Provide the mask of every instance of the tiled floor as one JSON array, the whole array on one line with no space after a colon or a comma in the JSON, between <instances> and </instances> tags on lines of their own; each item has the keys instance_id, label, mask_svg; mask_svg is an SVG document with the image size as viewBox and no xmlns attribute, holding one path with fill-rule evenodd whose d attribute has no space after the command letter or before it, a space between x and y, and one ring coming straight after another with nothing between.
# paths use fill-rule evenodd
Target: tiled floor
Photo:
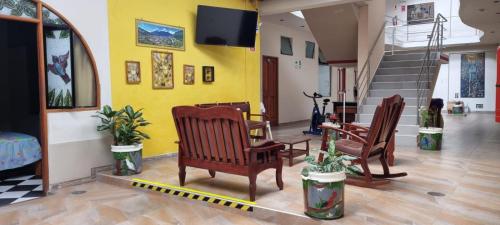
<instances>
[{"instance_id":1,"label":"tiled floor","mask_svg":"<svg viewBox=\"0 0 500 225\"><path fill-rule=\"evenodd\" d=\"M0 207L5 205L23 202L23 201L32 200L43 196L42 186L42 182L41 178L34 175L30 175L24 176L10 178L0 181Z\"/></svg>"},{"instance_id":2,"label":"tiled floor","mask_svg":"<svg viewBox=\"0 0 500 225\"><path fill-rule=\"evenodd\" d=\"M421 151L415 148L404 148L398 147L396 151L397 165L391 169L395 171L406 171L409 175L376 189L362 188L346 185L345 217L335 221L325 221L324 224L500 224L500 124L493 122L493 114L471 114L467 117L445 116L445 134L442 152ZM290 225L295 223L285 218L273 219L264 221L242 215L203 206L194 202L187 202L148 193L134 189L128 189L97 182L61 189L54 195L31 201L0 208L0 225L7 224L249 224L265 224L272 222ZM257 204L301 214L303 202L299 172L304 163L300 160L292 167L284 166L284 177L285 189L279 192L275 183L273 171L266 171L257 178ZM244 177L218 173L213 180L205 170L188 169L186 187L247 199L248 180ZM178 184L177 175L177 165L174 158L145 164L145 172L140 177L151 180ZM303 127L293 125L280 127L272 134L279 136L300 133ZM426 193L432 191L443 193L444 197L433 197ZM86 194L76 195L70 194L76 190L87 190ZM373 170L380 170L377 164L373 164ZM319 142L315 140L312 147L318 146ZM310 223L321 223L315 220Z\"/></svg>"}]
</instances>

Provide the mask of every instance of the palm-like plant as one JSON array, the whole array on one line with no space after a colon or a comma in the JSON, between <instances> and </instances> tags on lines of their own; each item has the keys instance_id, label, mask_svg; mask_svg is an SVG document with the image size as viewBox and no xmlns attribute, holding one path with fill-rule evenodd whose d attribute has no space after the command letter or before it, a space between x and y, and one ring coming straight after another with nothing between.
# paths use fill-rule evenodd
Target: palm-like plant
<instances>
[{"instance_id":1,"label":"palm-like plant","mask_svg":"<svg viewBox=\"0 0 500 225\"><path fill-rule=\"evenodd\" d=\"M139 130L140 127L144 127L150 124L149 122L145 120L142 116L142 109L136 111L129 105L118 111L113 110L109 105L105 105L102 110L97 112L98 113L92 117L98 117L101 121L101 124L97 126L97 131L109 131L112 135L114 139L114 145L132 145L141 143L145 139L151 138L145 133Z\"/></svg>"},{"instance_id":2,"label":"palm-like plant","mask_svg":"<svg viewBox=\"0 0 500 225\"><path fill-rule=\"evenodd\" d=\"M345 172L351 174L356 174L361 173L361 170L357 167L353 165L347 165L343 162L355 160L357 158L346 155L343 155L336 152L335 147L335 143L333 139L329 141L328 150L326 155L321 162L317 161L314 156L308 156L304 159L309 165L302 170L302 175L308 176L309 172L327 173L336 172Z\"/></svg>"}]
</instances>

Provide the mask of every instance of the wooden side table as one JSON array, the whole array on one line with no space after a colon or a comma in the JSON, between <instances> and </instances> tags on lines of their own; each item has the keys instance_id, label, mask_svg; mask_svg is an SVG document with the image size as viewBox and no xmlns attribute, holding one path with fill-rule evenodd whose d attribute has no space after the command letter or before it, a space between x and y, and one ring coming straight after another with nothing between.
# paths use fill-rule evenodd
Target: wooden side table
<instances>
[{"instance_id":1,"label":"wooden side table","mask_svg":"<svg viewBox=\"0 0 500 225\"><path fill-rule=\"evenodd\" d=\"M276 141L286 145L289 145L289 148L282 151L282 156L288 158L289 162L289 166L292 167L293 165L293 159L296 157L304 155L309 156L309 141L312 139L306 136L298 136L296 137L288 137L278 138ZM306 149L300 149L294 148L294 145L306 142Z\"/></svg>"}]
</instances>

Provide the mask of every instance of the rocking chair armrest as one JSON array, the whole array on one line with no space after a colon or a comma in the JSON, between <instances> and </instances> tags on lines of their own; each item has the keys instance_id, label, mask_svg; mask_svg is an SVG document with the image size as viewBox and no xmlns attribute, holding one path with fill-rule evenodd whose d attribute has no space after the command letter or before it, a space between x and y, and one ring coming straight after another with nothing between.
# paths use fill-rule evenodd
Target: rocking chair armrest
<instances>
[{"instance_id":1,"label":"rocking chair armrest","mask_svg":"<svg viewBox=\"0 0 500 225\"><path fill-rule=\"evenodd\" d=\"M346 129L351 130L354 128L355 130L359 130L365 132L367 132L369 129L369 127L365 127L358 125L350 123L341 123L341 125L343 125Z\"/></svg>"},{"instance_id":2,"label":"rocking chair armrest","mask_svg":"<svg viewBox=\"0 0 500 225\"><path fill-rule=\"evenodd\" d=\"M349 131L343 130L338 128L326 126L320 126L320 128L326 129L330 129L347 135L351 137L356 141L360 142L364 144L368 144L368 142L363 138Z\"/></svg>"}]
</instances>

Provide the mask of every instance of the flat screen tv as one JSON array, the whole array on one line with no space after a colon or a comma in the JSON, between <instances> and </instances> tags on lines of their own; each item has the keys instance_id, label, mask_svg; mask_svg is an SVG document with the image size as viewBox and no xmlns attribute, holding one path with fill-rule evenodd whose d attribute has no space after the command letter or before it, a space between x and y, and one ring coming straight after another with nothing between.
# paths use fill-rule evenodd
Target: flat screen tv
<instances>
[{"instance_id":1,"label":"flat screen tv","mask_svg":"<svg viewBox=\"0 0 500 225\"><path fill-rule=\"evenodd\" d=\"M255 11L240 10L199 5L197 12L196 39L196 43L200 44L215 45L222 45L244 47L255 47L255 40L257 24L257 12Z\"/></svg>"}]
</instances>

